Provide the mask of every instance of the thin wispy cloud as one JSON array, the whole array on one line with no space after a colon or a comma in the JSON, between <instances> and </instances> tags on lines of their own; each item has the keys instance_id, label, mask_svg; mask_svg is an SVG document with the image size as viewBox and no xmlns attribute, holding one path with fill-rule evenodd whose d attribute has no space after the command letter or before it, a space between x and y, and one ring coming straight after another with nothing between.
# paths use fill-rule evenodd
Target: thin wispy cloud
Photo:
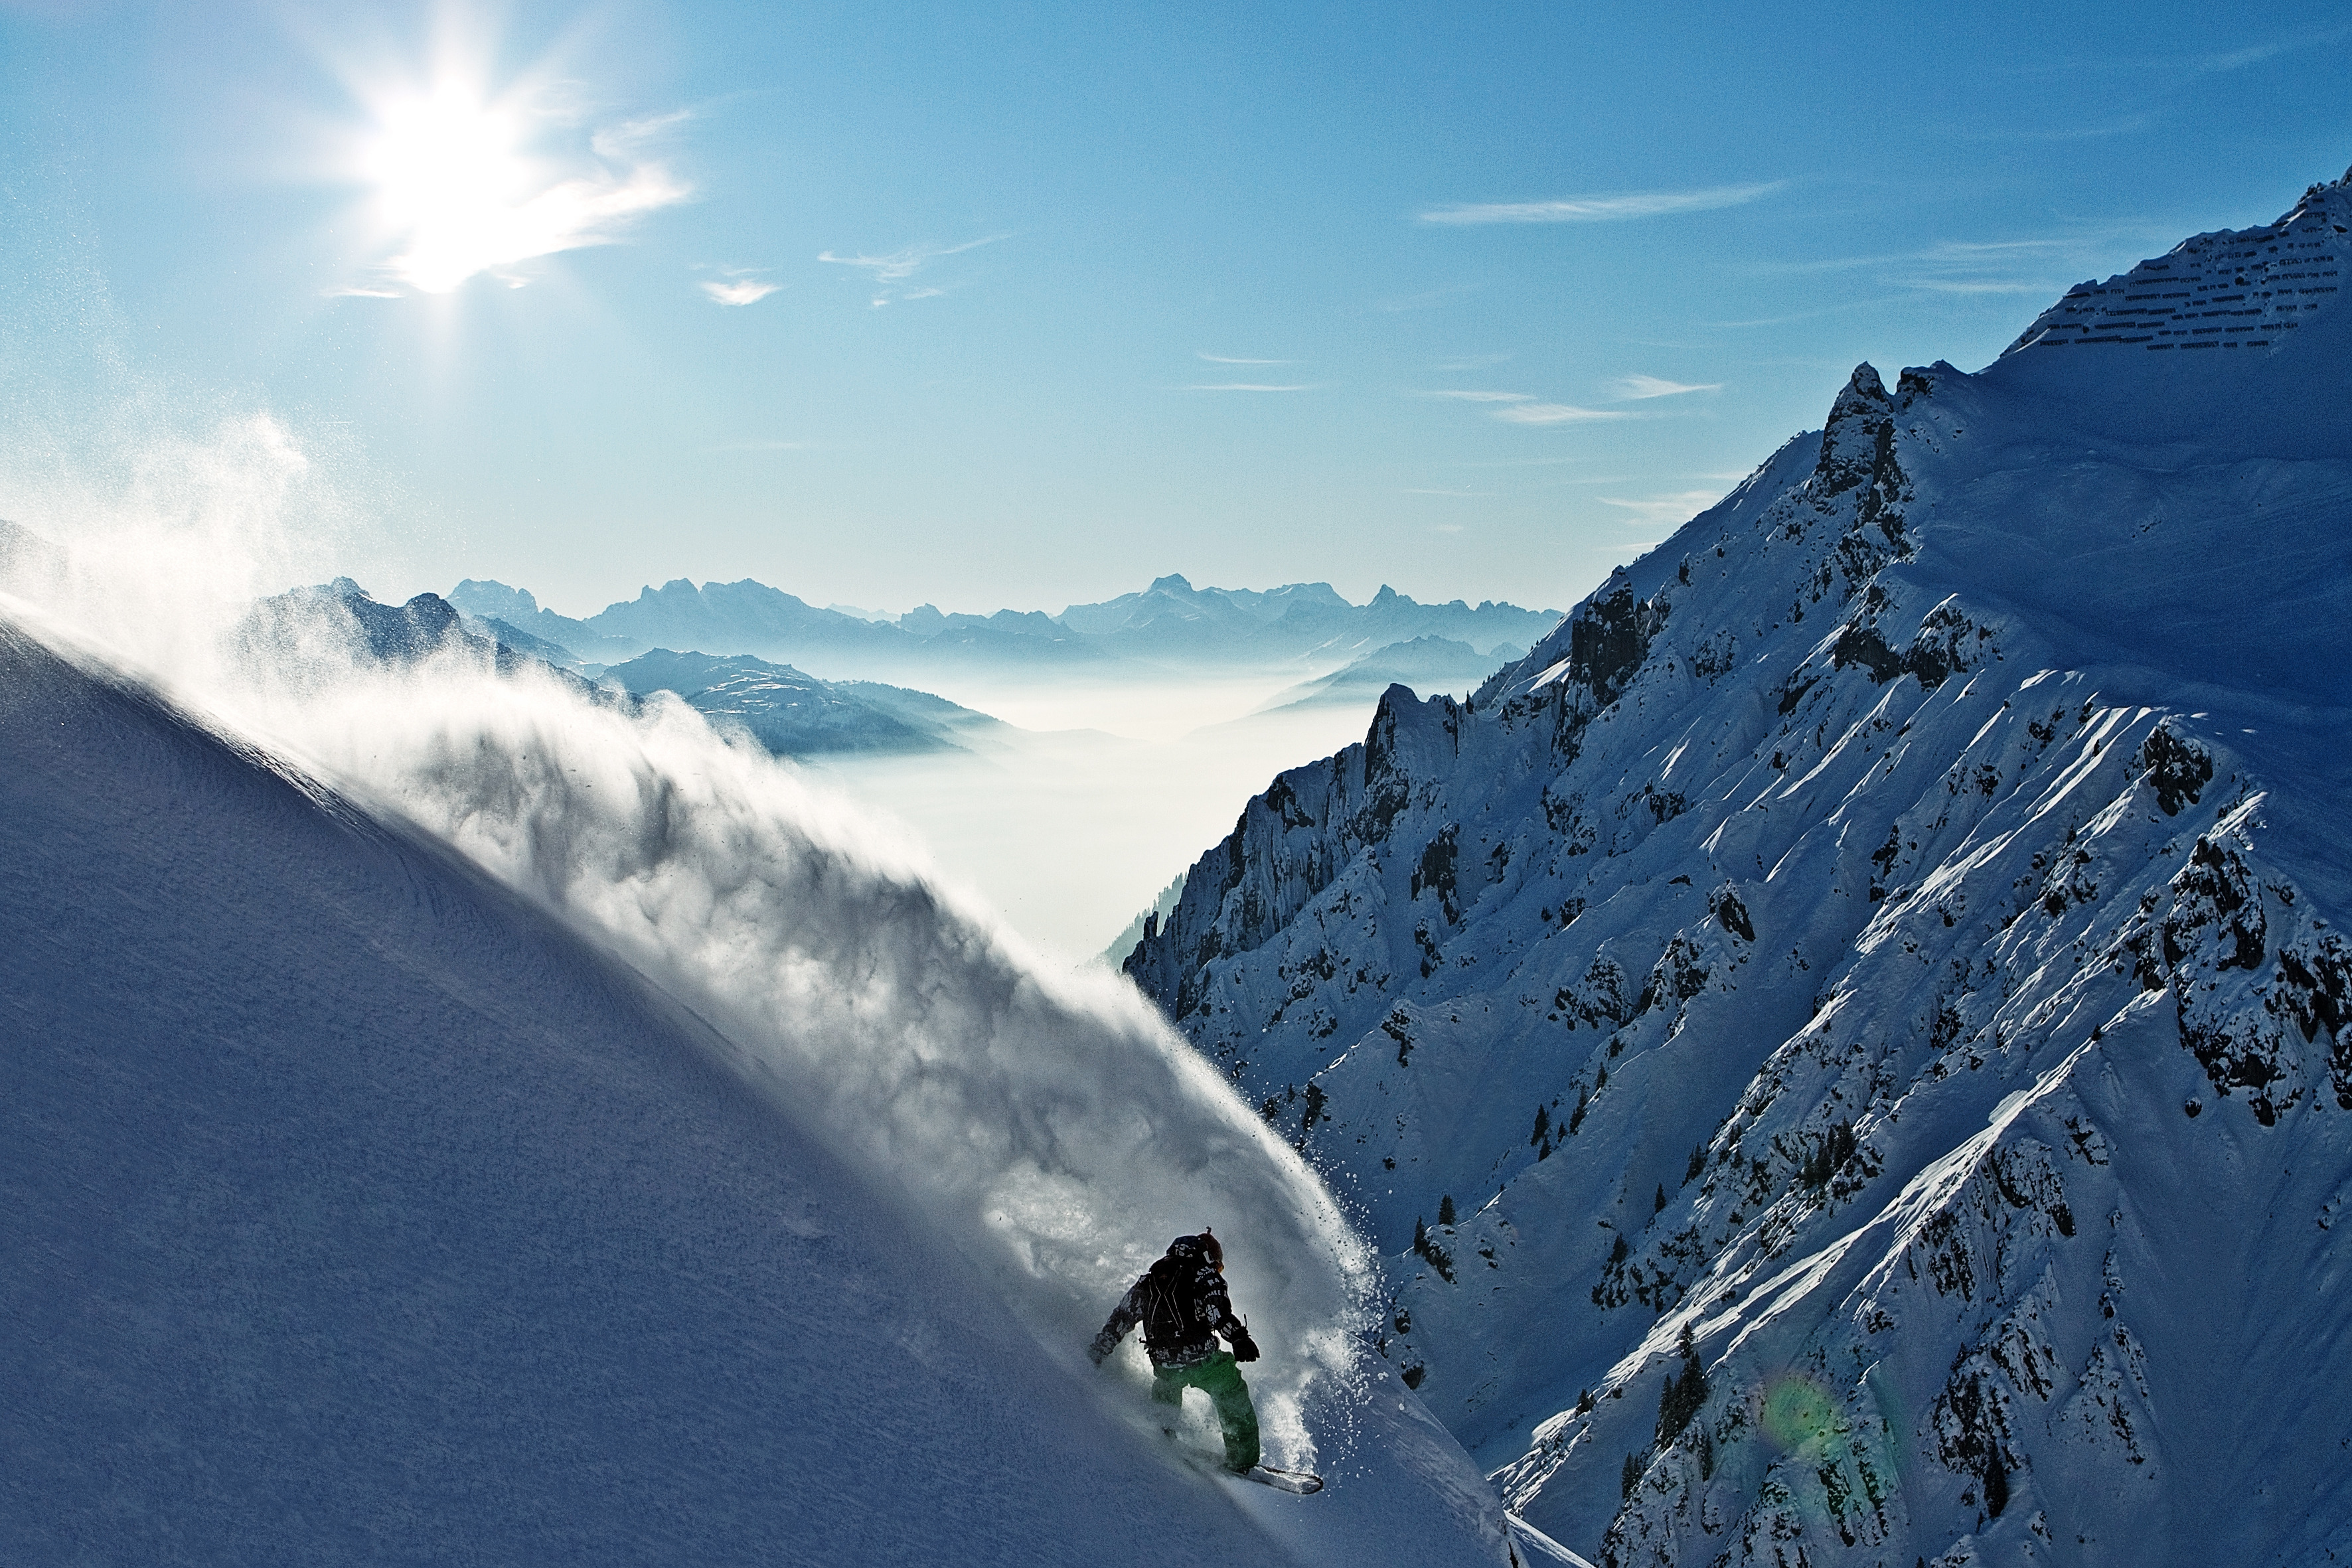
<instances>
[{"instance_id":1,"label":"thin wispy cloud","mask_svg":"<svg viewBox=\"0 0 2352 1568\"><path fill-rule=\"evenodd\" d=\"M867 271L875 291L869 304L878 308L893 301L938 297L947 290L938 286L898 287L934 260L967 252L1011 237L1001 233L950 246L912 245L892 252L878 254L838 255L829 250L819 253L818 261Z\"/></svg>"},{"instance_id":2,"label":"thin wispy cloud","mask_svg":"<svg viewBox=\"0 0 2352 1568\"><path fill-rule=\"evenodd\" d=\"M2154 115L2143 113L2090 125L2033 129L2007 127L1969 127L1958 129L1952 133L1965 140L1982 142L2063 143L2096 140L2134 133L2147 128L2156 121Z\"/></svg>"},{"instance_id":3,"label":"thin wispy cloud","mask_svg":"<svg viewBox=\"0 0 2352 1568\"><path fill-rule=\"evenodd\" d=\"M2341 25L2257 41L2234 49L2184 56L2137 55L2113 51L2090 56L2045 58L2018 68L2021 74L2078 74L2087 71L2124 72L2142 76L2193 77L2228 74L2287 55L2334 44L2352 37L2352 25Z\"/></svg>"},{"instance_id":4,"label":"thin wispy cloud","mask_svg":"<svg viewBox=\"0 0 2352 1568\"><path fill-rule=\"evenodd\" d=\"M1196 357L1203 362L1219 364L1254 366L1278 366L1291 364L1298 362L1286 359L1247 358L1220 355L1196 351Z\"/></svg>"},{"instance_id":5,"label":"thin wispy cloud","mask_svg":"<svg viewBox=\"0 0 2352 1568\"><path fill-rule=\"evenodd\" d=\"M1255 383L1226 383L1188 385L1185 391L1253 393L1268 394L1276 393L1294 393L1315 389L1317 384L1278 384Z\"/></svg>"},{"instance_id":6,"label":"thin wispy cloud","mask_svg":"<svg viewBox=\"0 0 2352 1568\"><path fill-rule=\"evenodd\" d=\"M1496 408L1490 416L1500 421L1528 426L1552 426L1624 419L1633 416L1625 411L1598 409L1552 403L1528 402Z\"/></svg>"},{"instance_id":7,"label":"thin wispy cloud","mask_svg":"<svg viewBox=\"0 0 2352 1568\"><path fill-rule=\"evenodd\" d=\"M2317 44L2335 41L2346 36L2347 29L2340 27L2325 32L2249 46L2235 50L2215 53L2196 58L2189 68L2200 74L2224 74Z\"/></svg>"},{"instance_id":8,"label":"thin wispy cloud","mask_svg":"<svg viewBox=\"0 0 2352 1568\"><path fill-rule=\"evenodd\" d=\"M782 286L758 277L759 268L726 268L720 279L707 279L699 282L698 287L707 297L721 306L733 307L749 306L780 290Z\"/></svg>"},{"instance_id":9,"label":"thin wispy cloud","mask_svg":"<svg viewBox=\"0 0 2352 1568\"><path fill-rule=\"evenodd\" d=\"M1874 274L1874 281L1882 289L1950 295L2058 296L2074 280L2095 272L2116 270L2142 255L2157 231L2143 225L2099 225L2055 234L1989 241L1942 241L1912 250L1754 264L1748 269L1761 276L1814 275L1853 271ZM1847 299L1811 315L1847 309L1861 301ZM1724 325L1776 324L1802 316L1757 323L1718 323Z\"/></svg>"},{"instance_id":10,"label":"thin wispy cloud","mask_svg":"<svg viewBox=\"0 0 2352 1568\"><path fill-rule=\"evenodd\" d=\"M1758 329L1809 321L1863 309L1893 303L1902 296L1881 294L1874 296L1860 296L1844 299L1833 304L1816 309L1765 318L1701 321L1695 324L1704 328L1717 330Z\"/></svg>"},{"instance_id":11,"label":"thin wispy cloud","mask_svg":"<svg viewBox=\"0 0 2352 1568\"><path fill-rule=\"evenodd\" d=\"M1804 274L1929 263L1938 265L1980 265L2058 253L2080 247L2091 237L2069 236L1975 242L1944 241L1924 248L1898 252L1810 258L1802 261L1754 263L1748 270L1767 275Z\"/></svg>"},{"instance_id":12,"label":"thin wispy cloud","mask_svg":"<svg viewBox=\"0 0 2352 1568\"><path fill-rule=\"evenodd\" d=\"M1466 389L1443 389L1428 392L1423 395L1476 403L1522 403L1534 401L1532 395L1507 391Z\"/></svg>"},{"instance_id":13,"label":"thin wispy cloud","mask_svg":"<svg viewBox=\"0 0 2352 1568\"><path fill-rule=\"evenodd\" d=\"M2146 242L2147 230L2104 225L2096 229L1997 241L1944 241L1910 254L1881 269L1885 281L1924 292L1969 295L2056 295L2088 272L2116 269L2137 259Z\"/></svg>"},{"instance_id":14,"label":"thin wispy cloud","mask_svg":"<svg viewBox=\"0 0 2352 1568\"><path fill-rule=\"evenodd\" d=\"M2021 279L2009 281L1973 279L1924 278L1909 280L1909 287L1926 291L1962 295L2024 295L2040 296L2054 292L2056 286L2044 282Z\"/></svg>"},{"instance_id":15,"label":"thin wispy cloud","mask_svg":"<svg viewBox=\"0 0 2352 1568\"><path fill-rule=\"evenodd\" d=\"M1637 401L1699 393L1709 393L1722 390L1722 384L1682 384L1642 374L1635 374L1619 379L1611 384L1619 400Z\"/></svg>"},{"instance_id":16,"label":"thin wispy cloud","mask_svg":"<svg viewBox=\"0 0 2352 1568\"><path fill-rule=\"evenodd\" d=\"M715 302L723 306L739 307L751 305L779 290L781 285L751 280L730 282L705 280L699 286L703 292Z\"/></svg>"},{"instance_id":17,"label":"thin wispy cloud","mask_svg":"<svg viewBox=\"0 0 2352 1568\"><path fill-rule=\"evenodd\" d=\"M1659 191L1583 196L1533 202L1454 205L1426 210L1418 215L1420 222L1453 226L1607 222L1622 221L1742 205L1785 189L1787 181L1775 181L1685 191Z\"/></svg>"},{"instance_id":18,"label":"thin wispy cloud","mask_svg":"<svg viewBox=\"0 0 2352 1568\"><path fill-rule=\"evenodd\" d=\"M1447 466L1476 469L1540 467L1554 467L1578 464L1588 460L1585 457L1556 455L1499 460L1479 460L1457 462ZM1600 482L1622 482L1614 479Z\"/></svg>"}]
</instances>

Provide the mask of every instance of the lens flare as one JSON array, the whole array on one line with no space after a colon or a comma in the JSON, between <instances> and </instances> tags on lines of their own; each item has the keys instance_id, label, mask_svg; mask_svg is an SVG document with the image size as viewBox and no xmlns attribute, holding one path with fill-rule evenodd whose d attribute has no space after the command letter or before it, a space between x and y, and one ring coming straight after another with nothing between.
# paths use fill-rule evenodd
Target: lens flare
<instances>
[{"instance_id":1,"label":"lens flare","mask_svg":"<svg viewBox=\"0 0 2352 1568\"><path fill-rule=\"evenodd\" d=\"M1779 1454L1770 1466L1790 1503L1807 1522L1844 1531L1885 1527L1882 1507L1904 1485L1903 1460L1892 1439L1899 1410L1872 1375L1864 1382L1874 1406L1850 1409L1822 1384L1801 1373L1785 1373L1762 1387L1757 1421L1762 1436Z\"/></svg>"},{"instance_id":2,"label":"lens flare","mask_svg":"<svg viewBox=\"0 0 2352 1568\"><path fill-rule=\"evenodd\" d=\"M1816 1456L1845 1431L1845 1423L1832 1397L1811 1379L1792 1373L1777 1380L1766 1388L1761 1418L1762 1428L1773 1443L1785 1452Z\"/></svg>"}]
</instances>

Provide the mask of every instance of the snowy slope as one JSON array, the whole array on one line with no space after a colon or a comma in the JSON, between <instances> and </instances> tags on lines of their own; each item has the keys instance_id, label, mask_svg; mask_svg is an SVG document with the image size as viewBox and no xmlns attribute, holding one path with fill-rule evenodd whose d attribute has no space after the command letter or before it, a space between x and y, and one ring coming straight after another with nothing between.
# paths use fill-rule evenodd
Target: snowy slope
<instances>
[{"instance_id":1,"label":"snowy slope","mask_svg":"<svg viewBox=\"0 0 2352 1568\"><path fill-rule=\"evenodd\" d=\"M1985 372L1858 370L1820 434L1796 437L1729 497L1602 588L1465 705L1391 689L1362 745L1276 780L1128 960L1128 971L1325 1171L1396 1262L1387 1351L1537 1528L1603 1563L2305 1563L2352 1551L2351 1419L2315 1394L2352 1376L2340 1216L2352 1193L2352 896L2340 737L2352 717L2351 322L2330 289L2352 248L2352 187L2332 184L2269 227L2203 237L2056 310L2179 282L2168 325L2052 337L2046 319ZM2228 332L2262 291L2262 332Z\"/></svg>"},{"instance_id":2,"label":"snowy slope","mask_svg":"<svg viewBox=\"0 0 2352 1568\"><path fill-rule=\"evenodd\" d=\"M13 1562L1497 1562L1501 1516L1459 1450L1349 1334L1361 1262L1313 1181L1131 1002L1042 972L839 820L795 815L790 778L672 708L652 723L589 704L554 677L493 679L488 661L247 698L246 722L274 721L281 750L263 751L113 675L53 619L16 605L0 636L0 1054L7 1088L0 1160L0 1556ZM1312 1500L1210 1477L1150 1422L1138 1363L1092 1370L1079 1350L1140 1256L1209 1218L1230 1238L1235 1293L1269 1347L1255 1372L1273 1455L1324 1468L1333 1486ZM282 760L304 725L311 769Z\"/></svg>"}]
</instances>

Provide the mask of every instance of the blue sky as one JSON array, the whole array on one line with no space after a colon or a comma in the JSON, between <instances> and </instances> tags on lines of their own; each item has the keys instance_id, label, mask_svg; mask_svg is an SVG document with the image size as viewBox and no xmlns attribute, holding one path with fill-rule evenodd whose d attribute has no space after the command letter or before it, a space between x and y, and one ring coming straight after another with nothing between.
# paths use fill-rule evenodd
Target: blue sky
<instances>
[{"instance_id":1,"label":"blue sky","mask_svg":"<svg viewBox=\"0 0 2352 1568\"><path fill-rule=\"evenodd\" d=\"M1046 608L1117 595L1166 571L1236 587L1323 578L1360 601L1377 588L1563 606L1821 416L1854 363L1983 364L2055 294L2205 229L2265 221L2352 161L2352 9L2308 5L955 5L266 7L0 2L0 418L15 428L0 503L25 522L65 529L51 468L135 467L139 446L267 411L331 481L339 548L380 593L499 576L575 615L666 579L758 577L822 604Z\"/></svg>"}]
</instances>

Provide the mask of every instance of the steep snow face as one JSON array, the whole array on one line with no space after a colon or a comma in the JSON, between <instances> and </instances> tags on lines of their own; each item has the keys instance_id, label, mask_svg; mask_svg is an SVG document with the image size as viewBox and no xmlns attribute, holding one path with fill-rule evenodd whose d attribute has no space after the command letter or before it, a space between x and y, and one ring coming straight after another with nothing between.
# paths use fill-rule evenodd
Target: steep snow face
<instances>
[{"instance_id":1,"label":"steep snow face","mask_svg":"<svg viewBox=\"0 0 2352 1568\"><path fill-rule=\"evenodd\" d=\"M1268 1354L1258 1376L1272 1454L1307 1467L1368 1392L1360 1346L1374 1279L1370 1259L1318 1179L1125 985L1090 970L1065 973L939 885L917 851L750 743L730 744L684 704L665 700L631 712L568 678L459 635L446 604L428 616L368 605L397 635L394 660L335 594L322 635L272 640L260 658L246 607L216 626L133 626L100 613L124 596L97 562L76 560L39 623L61 637L95 621L114 648L142 631L183 678L179 691L246 742L283 756L373 812L417 826L629 963L717 1026L742 1070L847 1157L887 1182L989 1269L1017 1315L1075 1356L1128 1283L1176 1236L1213 1224L1223 1235Z\"/></svg>"},{"instance_id":2,"label":"steep snow face","mask_svg":"<svg viewBox=\"0 0 2352 1568\"><path fill-rule=\"evenodd\" d=\"M1974 377L1939 364L1885 386L1862 366L1826 421L1599 592L1465 705L1391 689L1362 745L1276 778L1128 959L1127 971L1333 1181L1396 1262L1386 1351L1538 1528L1605 1563L1964 1563L2013 1555L2108 1563L2301 1562L2352 1547L2352 1501L2333 1480L2352 1426L2299 1394L2352 1373L2352 1307L2331 1284L2351 1260L2336 1238L2352 1177L2352 970L2341 733L2352 715L2352 459L2339 412L2351 352L2339 310L2298 300L2296 329L2262 349L2159 358L2110 344L2019 351ZM2319 188L2270 234L2340 249L2341 184Z\"/></svg>"},{"instance_id":3,"label":"steep snow face","mask_svg":"<svg viewBox=\"0 0 2352 1568\"><path fill-rule=\"evenodd\" d=\"M0 1547L7 1561L375 1562L404 1556L587 1562L1489 1562L1504 1551L1493 1497L1407 1392L1353 1355L1354 1245L1314 1182L1131 1000L1046 975L858 839L858 826L773 793L774 764L720 746L680 708L649 729L551 679L495 681L455 667L268 710L353 769L341 791L111 677L91 678L0 621L0 1445L10 1456ZM1090 1368L1078 1350L1144 1256L1213 1216L1268 1354L1258 1385L1274 1457L1324 1467L1333 1484L1312 1515L1263 1489L1194 1474L1150 1415L1138 1363Z\"/></svg>"},{"instance_id":4,"label":"steep snow face","mask_svg":"<svg viewBox=\"0 0 2352 1568\"><path fill-rule=\"evenodd\" d=\"M9 1456L0 1552L10 1563L747 1562L1196 1560L1171 1543L1195 1533L1235 1555L1276 1548L1070 1384L971 1266L717 1066L718 1041L690 1015L441 850L241 752L135 691L92 680L0 625L0 1060L7 1088L0 1160L0 1440Z\"/></svg>"}]
</instances>

